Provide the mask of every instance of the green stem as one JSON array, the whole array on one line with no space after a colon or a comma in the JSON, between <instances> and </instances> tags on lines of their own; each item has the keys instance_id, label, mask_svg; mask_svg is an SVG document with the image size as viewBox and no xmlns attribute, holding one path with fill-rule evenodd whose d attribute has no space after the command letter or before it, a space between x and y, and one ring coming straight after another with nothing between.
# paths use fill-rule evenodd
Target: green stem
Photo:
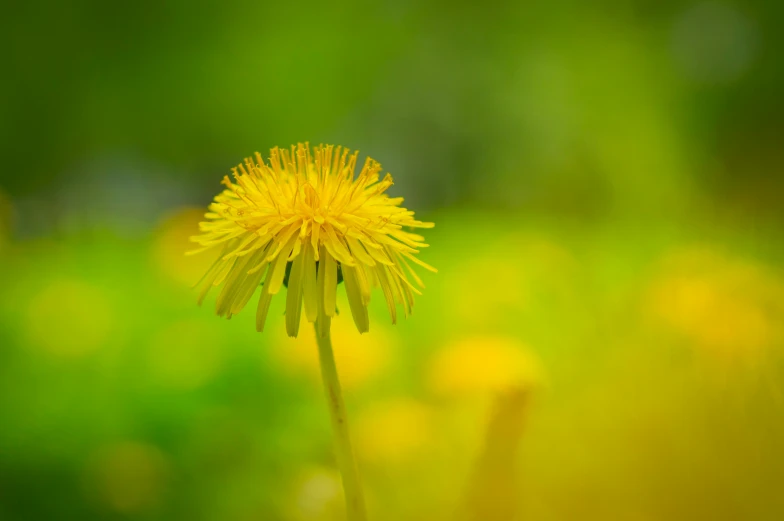
<instances>
[{"instance_id":1,"label":"green stem","mask_svg":"<svg viewBox=\"0 0 784 521\"><path fill-rule=\"evenodd\" d=\"M330 334L329 317L322 317L326 324L316 324L316 333L322 377L327 398L333 430L337 465L341 474L345 497L347 516L348 521L366 521L367 517L364 497L352 448L348 427L346 413L333 352Z\"/></svg>"}]
</instances>

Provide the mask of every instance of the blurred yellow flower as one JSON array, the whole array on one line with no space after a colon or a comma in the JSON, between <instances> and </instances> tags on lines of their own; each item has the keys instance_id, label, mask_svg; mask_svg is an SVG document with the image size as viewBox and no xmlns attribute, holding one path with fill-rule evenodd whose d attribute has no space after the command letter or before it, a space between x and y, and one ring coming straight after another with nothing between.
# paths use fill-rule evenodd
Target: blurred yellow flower
<instances>
[{"instance_id":1,"label":"blurred yellow flower","mask_svg":"<svg viewBox=\"0 0 784 521\"><path fill-rule=\"evenodd\" d=\"M679 250L667 256L647 295L647 306L651 315L688 339L699 349L715 358L730 361L744 360L749 363L758 360L774 345L784 339L784 281L760 265L724 256L717 251L703 247Z\"/></svg>"},{"instance_id":2,"label":"blurred yellow flower","mask_svg":"<svg viewBox=\"0 0 784 521\"><path fill-rule=\"evenodd\" d=\"M323 468L312 468L304 471L297 481L295 489L295 495L293 503L293 511L289 514L293 519L302 520L336 519L341 509L341 492L340 475L332 470Z\"/></svg>"},{"instance_id":3,"label":"blurred yellow flower","mask_svg":"<svg viewBox=\"0 0 784 521\"><path fill-rule=\"evenodd\" d=\"M424 286L409 264L409 260L431 271L436 270L415 257L425 238L402 228L431 228L434 224L414 220L414 213L400 206L404 198L391 198L384 193L394 182L389 174L379 181L380 164L368 157L357 178L355 174L358 151L351 155L343 147L319 146L311 153L309 145L301 143L288 149L271 149L268 165L258 153L233 170L234 183L225 175L223 182L227 188L216 197L200 226L203 233L192 240L204 246L193 253L221 245L220 256L201 281L200 303L211 287L223 284L215 309L220 316L231 317L243 308L263 280L256 318L257 331L263 331L272 296L278 293L283 285L287 284L286 327L289 337L298 335L303 299L307 321L319 323L324 332L335 313L336 290L342 276L354 322L361 333L369 330L368 306L372 286L380 285L394 324L397 316L396 303L401 303L407 316L411 311L414 293L421 293L409 280L406 270L419 286Z\"/></svg>"},{"instance_id":4,"label":"blurred yellow flower","mask_svg":"<svg viewBox=\"0 0 784 521\"><path fill-rule=\"evenodd\" d=\"M431 361L429 372L429 382L431 390L438 395L449 396L459 396L467 394L504 392L513 389L528 389L542 384L544 380L543 371L537 359L523 343L513 338L490 336L478 336L459 340L439 351Z\"/></svg>"},{"instance_id":5,"label":"blurred yellow flower","mask_svg":"<svg viewBox=\"0 0 784 521\"><path fill-rule=\"evenodd\" d=\"M338 318L332 322L332 337L334 341L334 352L343 387L349 389L359 387L378 376L390 366L392 353L391 348L396 338L385 328L377 328L372 338L359 334L349 322ZM281 339L274 344L272 353L275 360L284 368L294 373L305 373L315 381L320 379L320 368L316 338L312 335L306 335L292 342L281 335Z\"/></svg>"},{"instance_id":6,"label":"blurred yellow flower","mask_svg":"<svg viewBox=\"0 0 784 521\"><path fill-rule=\"evenodd\" d=\"M377 403L358 417L355 429L357 437L357 447L363 460L385 465L406 463L421 455L434 440L434 426L433 411L426 405L411 398L399 398Z\"/></svg>"}]
</instances>

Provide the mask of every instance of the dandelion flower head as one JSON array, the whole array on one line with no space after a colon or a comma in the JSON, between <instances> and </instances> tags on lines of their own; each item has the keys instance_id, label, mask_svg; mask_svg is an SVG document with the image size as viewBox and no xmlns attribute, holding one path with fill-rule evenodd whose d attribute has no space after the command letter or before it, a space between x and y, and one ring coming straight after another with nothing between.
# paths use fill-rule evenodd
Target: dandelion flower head
<instances>
[{"instance_id":1,"label":"dandelion flower head","mask_svg":"<svg viewBox=\"0 0 784 521\"><path fill-rule=\"evenodd\" d=\"M225 190L215 197L200 226L201 234L191 238L203 247L189 253L196 253L215 247L221 248L219 256L198 284L200 304L211 288L222 286L216 302L216 314L229 318L241 310L261 285L256 318L257 331L263 331L272 297L286 287L286 328L289 336L297 337L303 306L308 321L318 323L321 332L328 331L331 317L335 316L337 287L342 278L353 319L360 333L369 331L368 307L372 287L380 286L393 323L397 320L397 304L401 304L406 316L412 311L414 294L421 294L417 287L425 287L409 263L414 263L432 271L437 271L414 256L426 245L423 237L410 231L415 228L431 228L434 224L415 220L414 212L402 207L403 197L391 198L385 192L393 183L390 173L380 179L381 165L368 157L359 174L355 176L358 152L352 153L339 146L321 145L312 150L306 142L288 149L272 148L268 162L258 153L233 170L233 179L224 176Z\"/></svg>"}]
</instances>

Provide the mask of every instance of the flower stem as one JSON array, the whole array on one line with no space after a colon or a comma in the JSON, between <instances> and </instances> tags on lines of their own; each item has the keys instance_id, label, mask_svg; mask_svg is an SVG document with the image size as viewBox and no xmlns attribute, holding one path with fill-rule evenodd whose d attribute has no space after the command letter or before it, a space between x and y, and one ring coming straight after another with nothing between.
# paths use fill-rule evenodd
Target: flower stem
<instances>
[{"instance_id":1,"label":"flower stem","mask_svg":"<svg viewBox=\"0 0 784 521\"><path fill-rule=\"evenodd\" d=\"M320 366L332 424L337 464L342 477L348 521L366 521L367 517L364 497L352 448L348 427L346 413L331 343L329 322L331 318L322 316L319 320L326 320L326 324L316 324L316 335L319 352Z\"/></svg>"}]
</instances>

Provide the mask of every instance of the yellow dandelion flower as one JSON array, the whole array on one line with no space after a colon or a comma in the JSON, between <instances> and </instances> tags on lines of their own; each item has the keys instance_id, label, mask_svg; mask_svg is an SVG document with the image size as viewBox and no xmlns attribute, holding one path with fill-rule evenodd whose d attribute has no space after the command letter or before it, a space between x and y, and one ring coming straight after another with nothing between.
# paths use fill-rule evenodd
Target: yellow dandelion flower
<instances>
[{"instance_id":1,"label":"yellow dandelion flower","mask_svg":"<svg viewBox=\"0 0 784 521\"><path fill-rule=\"evenodd\" d=\"M380 179L381 165L368 157L359 174L355 176L358 153L338 146L321 145L312 150L306 142L287 149L272 148L267 164L259 153L233 170L234 180L225 175L223 183L227 188L216 197L200 226L201 234L191 239L203 246L194 253L218 246L222 248L221 254L200 282L200 303L212 287L223 285L215 306L218 315L230 318L245 306L261 283L262 288L257 310L257 331L263 331L272 297L286 285L286 328L289 336L297 337L304 302L305 318L318 324L323 334L328 330L331 317L336 314L336 287L343 280L354 322L361 333L369 330L368 307L372 287L381 286L393 324L397 318L397 304L402 304L405 315L410 314L418 288L424 285L411 266L412 262L432 271L437 271L414 256L426 245L423 237L403 228L431 228L434 224L416 220L413 212L401 206L403 197L391 198L385 192L393 183L390 173Z\"/></svg>"},{"instance_id":2,"label":"yellow dandelion flower","mask_svg":"<svg viewBox=\"0 0 784 521\"><path fill-rule=\"evenodd\" d=\"M381 165L368 157L359 174L355 176L358 153L330 145L321 145L311 152L309 145L300 143L289 150L271 149L268 164L258 153L233 170L234 180L224 176L225 190L216 197L200 226L202 234L191 238L203 247L193 253L220 246L220 253L201 281L200 304L211 287L223 285L216 302L217 314L229 318L244 307L261 284L256 319L257 331L263 331L272 297L286 287L286 331L291 338L298 335L303 306L307 320L315 324L320 366L335 439L336 462L341 472L348 521L366 521L366 507L347 424L346 413L336 367L330 332L331 319L336 313L337 285L344 280L351 315L360 334L369 331L368 307L372 287L381 286L393 324L397 319L397 305L401 304L407 316L413 308L413 296L423 284L411 266L412 262L432 271L437 271L414 256L426 245L423 237L403 228L432 228L433 224L415 220L413 212L400 206L404 198L391 198L385 192L394 182L389 174L380 180Z\"/></svg>"}]
</instances>

